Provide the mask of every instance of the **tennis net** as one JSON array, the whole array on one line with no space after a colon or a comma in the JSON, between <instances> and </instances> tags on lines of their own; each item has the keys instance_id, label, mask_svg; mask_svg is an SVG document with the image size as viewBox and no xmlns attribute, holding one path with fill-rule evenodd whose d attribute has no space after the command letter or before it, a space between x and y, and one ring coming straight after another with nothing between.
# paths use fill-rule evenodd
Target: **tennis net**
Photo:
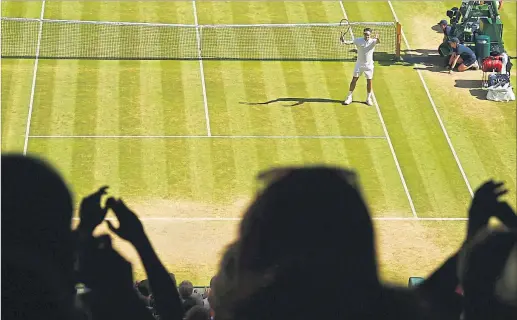
<instances>
[{"instance_id":1,"label":"tennis net","mask_svg":"<svg viewBox=\"0 0 517 320\"><path fill-rule=\"evenodd\" d=\"M278 24L232 25L196 25L64 20L13 18L1 17L1 58L83 59L186 60L208 59L221 60L313 60L318 61L355 59L354 46L342 45L338 39L343 28L337 23ZM367 27L372 28L379 35L381 42L376 48L377 59L392 59L400 56L400 24L393 22L351 22L351 31L346 34L346 40L351 40L354 35L362 35L362 30Z\"/></svg>"}]
</instances>

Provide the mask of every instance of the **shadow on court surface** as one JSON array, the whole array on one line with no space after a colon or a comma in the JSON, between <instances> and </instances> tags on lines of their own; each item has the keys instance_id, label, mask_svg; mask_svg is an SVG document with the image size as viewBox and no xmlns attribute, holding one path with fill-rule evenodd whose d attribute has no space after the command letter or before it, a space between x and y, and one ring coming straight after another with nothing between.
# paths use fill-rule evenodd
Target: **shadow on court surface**
<instances>
[{"instance_id":1,"label":"shadow on court surface","mask_svg":"<svg viewBox=\"0 0 517 320\"><path fill-rule=\"evenodd\" d=\"M434 31L436 31L436 33L444 34L443 33L443 31L441 27L437 24L435 25L434 25L430 28Z\"/></svg>"},{"instance_id":2,"label":"shadow on court surface","mask_svg":"<svg viewBox=\"0 0 517 320\"><path fill-rule=\"evenodd\" d=\"M293 102L290 104L284 104L283 107L293 107L301 105L305 103L321 103L338 104L342 106L343 100L339 100L323 98L276 98L278 99L271 100L264 102L238 102L241 104L252 106L263 105L267 105L272 103L283 102ZM352 103L358 103L367 105L365 101L352 100Z\"/></svg>"},{"instance_id":3,"label":"shadow on court surface","mask_svg":"<svg viewBox=\"0 0 517 320\"><path fill-rule=\"evenodd\" d=\"M384 61L379 61L379 65L387 66L394 65L412 67L416 70L422 70L434 72L442 72L445 70L446 58L444 57L440 57L437 50L427 49L415 49L411 50L402 50L403 56L402 54L403 61L387 63Z\"/></svg>"},{"instance_id":4,"label":"shadow on court surface","mask_svg":"<svg viewBox=\"0 0 517 320\"><path fill-rule=\"evenodd\" d=\"M481 81L479 80L465 80L457 79L455 85L456 88L469 89L470 94L474 97L480 100L488 100L486 99L487 93L487 91L482 89L481 86Z\"/></svg>"},{"instance_id":5,"label":"shadow on court surface","mask_svg":"<svg viewBox=\"0 0 517 320\"><path fill-rule=\"evenodd\" d=\"M264 102L240 102L240 104L248 105L252 106L259 105L267 105L272 103L283 102L293 102L289 104L284 104L285 107L292 107L301 105L305 103L323 103L340 104L344 101L343 100L339 100L323 98L276 98L278 99L271 100Z\"/></svg>"}]
</instances>

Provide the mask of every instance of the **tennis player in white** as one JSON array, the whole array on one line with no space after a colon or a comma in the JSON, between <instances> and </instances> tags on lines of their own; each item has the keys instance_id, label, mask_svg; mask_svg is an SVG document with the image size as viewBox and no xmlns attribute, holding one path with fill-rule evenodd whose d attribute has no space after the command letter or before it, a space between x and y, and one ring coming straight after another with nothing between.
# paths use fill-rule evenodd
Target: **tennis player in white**
<instances>
[{"instance_id":1,"label":"tennis player in white","mask_svg":"<svg viewBox=\"0 0 517 320\"><path fill-rule=\"evenodd\" d=\"M380 43L378 35L372 36L372 30L369 28L365 28L363 32L364 37L356 38L352 41L342 41L343 44L354 44L357 48L357 59L352 80L350 84L349 92L343 104L348 106L352 101L352 94L355 89L357 81L362 74L364 73L367 80L367 97L366 102L369 106L373 105L372 94L372 83L374 68L373 54L376 45Z\"/></svg>"}]
</instances>

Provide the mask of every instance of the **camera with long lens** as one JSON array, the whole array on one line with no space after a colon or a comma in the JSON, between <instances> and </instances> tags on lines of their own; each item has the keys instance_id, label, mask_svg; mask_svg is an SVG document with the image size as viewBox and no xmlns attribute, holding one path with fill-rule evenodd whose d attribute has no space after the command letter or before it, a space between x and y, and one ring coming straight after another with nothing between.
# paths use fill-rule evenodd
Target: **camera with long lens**
<instances>
[{"instance_id":1,"label":"camera with long lens","mask_svg":"<svg viewBox=\"0 0 517 320\"><path fill-rule=\"evenodd\" d=\"M448 18L449 17L451 25L456 24L459 22L461 15L459 8L455 7L451 8L453 9L447 10L446 14Z\"/></svg>"},{"instance_id":2,"label":"camera with long lens","mask_svg":"<svg viewBox=\"0 0 517 320\"><path fill-rule=\"evenodd\" d=\"M462 37L463 42L474 42L475 40L476 35L479 34L480 28L480 24L477 22L467 22L464 26Z\"/></svg>"}]
</instances>

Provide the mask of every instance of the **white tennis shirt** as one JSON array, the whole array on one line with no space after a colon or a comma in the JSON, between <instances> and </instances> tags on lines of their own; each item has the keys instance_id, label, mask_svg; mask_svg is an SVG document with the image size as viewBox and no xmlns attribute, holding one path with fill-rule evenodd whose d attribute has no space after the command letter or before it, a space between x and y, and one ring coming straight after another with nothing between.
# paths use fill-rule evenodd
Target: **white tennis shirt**
<instances>
[{"instance_id":1,"label":"white tennis shirt","mask_svg":"<svg viewBox=\"0 0 517 320\"><path fill-rule=\"evenodd\" d=\"M357 46L357 63L363 65L374 65L373 56L374 50L377 43L377 39L370 38L369 40L364 40L366 39L362 38L355 38L353 43Z\"/></svg>"}]
</instances>

